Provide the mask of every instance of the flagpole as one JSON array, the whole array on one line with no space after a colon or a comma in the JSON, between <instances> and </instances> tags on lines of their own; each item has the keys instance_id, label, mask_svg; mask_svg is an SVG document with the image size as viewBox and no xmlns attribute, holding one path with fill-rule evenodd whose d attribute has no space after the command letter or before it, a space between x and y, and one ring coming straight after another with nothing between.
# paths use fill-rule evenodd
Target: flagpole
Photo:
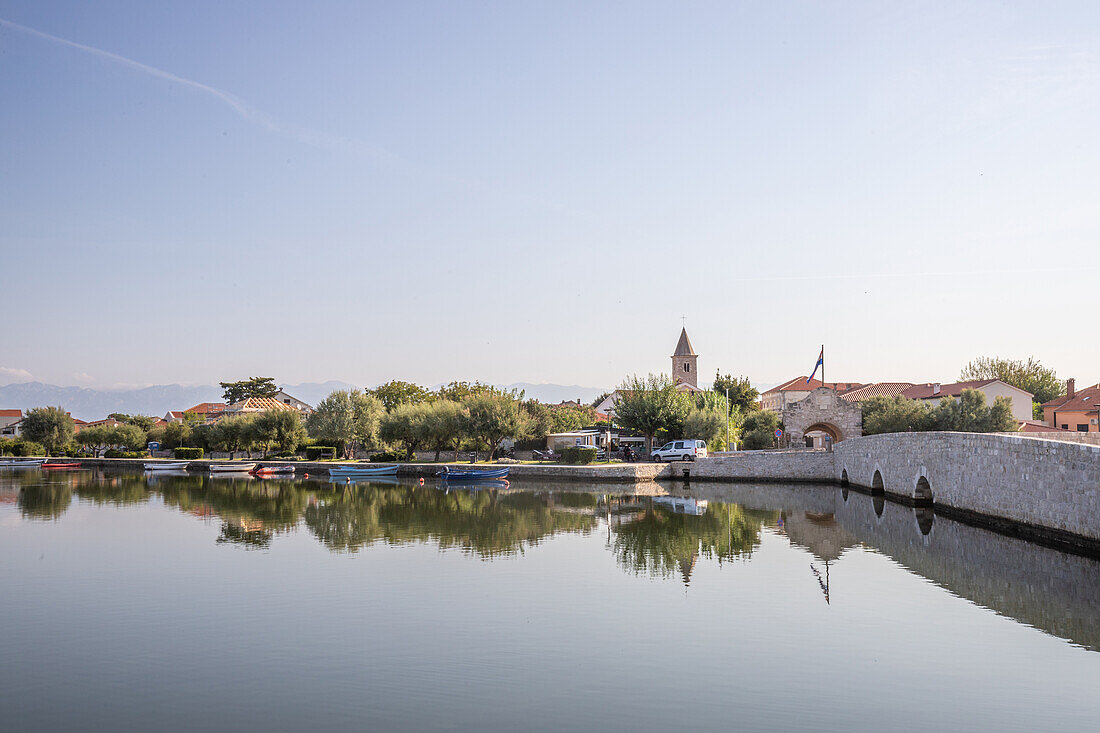
<instances>
[{"instance_id":1,"label":"flagpole","mask_svg":"<svg viewBox=\"0 0 1100 733\"><path fill-rule=\"evenodd\" d=\"M825 386L826 384L825 378L824 355L824 347L822 343L821 350L821 377L822 385Z\"/></svg>"}]
</instances>

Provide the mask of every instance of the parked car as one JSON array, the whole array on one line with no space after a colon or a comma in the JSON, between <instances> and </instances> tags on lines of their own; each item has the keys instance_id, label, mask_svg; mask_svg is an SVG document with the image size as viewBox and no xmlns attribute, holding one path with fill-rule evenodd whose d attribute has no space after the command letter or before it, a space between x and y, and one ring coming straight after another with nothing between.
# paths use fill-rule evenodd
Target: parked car
<instances>
[{"instance_id":1,"label":"parked car","mask_svg":"<svg viewBox=\"0 0 1100 733\"><path fill-rule=\"evenodd\" d=\"M707 447L704 440L687 439L670 442L652 452L651 457L656 462L679 460L693 461L699 458L707 458Z\"/></svg>"}]
</instances>

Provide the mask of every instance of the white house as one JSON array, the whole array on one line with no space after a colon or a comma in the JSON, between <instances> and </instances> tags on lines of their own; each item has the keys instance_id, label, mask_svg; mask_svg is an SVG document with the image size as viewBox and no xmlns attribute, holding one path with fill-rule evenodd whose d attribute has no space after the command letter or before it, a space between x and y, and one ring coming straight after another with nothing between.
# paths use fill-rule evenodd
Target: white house
<instances>
[{"instance_id":1,"label":"white house","mask_svg":"<svg viewBox=\"0 0 1100 733\"><path fill-rule=\"evenodd\" d=\"M14 438L20 436L20 424L23 418L21 409L0 409L0 437L7 438Z\"/></svg>"},{"instance_id":2,"label":"white house","mask_svg":"<svg viewBox=\"0 0 1100 733\"><path fill-rule=\"evenodd\" d=\"M991 405L997 397L1006 397L1012 402L1012 414L1019 421L1031 420L1033 415L1032 408L1033 395L1025 390L1015 387L997 379L986 379L946 384L934 383L917 384L903 391L902 395L907 398L924 400L934 406L947 397L959 398L964 389L976 389L985 396L987 405Z\"/></svg>"},{"instance_id":3,"label":"white house","mask_svg":"<svg viewBox=\"0 0 1100 733\"><path fill-rule=\"evenodd\" d=\"M302 415L303 418L314 412L314 408L308 404L288 394L281 389L272 397L283 404L298 410Z\"/></svg>"}]
</instances>

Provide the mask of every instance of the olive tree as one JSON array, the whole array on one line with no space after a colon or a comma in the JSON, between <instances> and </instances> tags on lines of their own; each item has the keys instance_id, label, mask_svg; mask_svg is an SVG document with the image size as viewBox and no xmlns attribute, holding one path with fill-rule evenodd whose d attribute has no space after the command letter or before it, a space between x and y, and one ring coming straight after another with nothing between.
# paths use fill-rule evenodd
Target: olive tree
<instances>
[{"instance_id":1,"label":"olive tree","mask_svg":"<svg viewBox=\"0 0 1100 733\"><path fill-rule=\"evenodd\" d=\"M509 437L519 440L527 436L531 429L531 419L521 407L521 402L513 395L494 392L471 395L462 401L468 415L468 428L469 434L476 444L485 446L489 452L489 460L493 459L496 450L504 439Z\"/></svg>"},{"instance_id":2,"label":"olive tree","mask_svg":"<svg viewBox=\"0 0 1100 733\"><path fill-rule=\"evenodd\" d=\"M690 398L677 390L675 382L666 375L650 374L642 379L636 376L627 379L619 389L620 398L615 406L615 421L624 427L642 433L645 437L647 454L652 450L654 436L661 431L680 432L693 404Z\"/></svg>"},{"instance_id":3,"label":"olive tree","mask_svg":"<svg viewBox=\"0 0 1100 733\"><path fill-rule=\"evenodd\" d=\"M39 407L28 410L21 424L22 437L26 440L41 444L46 450L48 455L60 449L70 441L74 434L74 424L72 418L60 407Z\"/></svg>"}]
</instances>

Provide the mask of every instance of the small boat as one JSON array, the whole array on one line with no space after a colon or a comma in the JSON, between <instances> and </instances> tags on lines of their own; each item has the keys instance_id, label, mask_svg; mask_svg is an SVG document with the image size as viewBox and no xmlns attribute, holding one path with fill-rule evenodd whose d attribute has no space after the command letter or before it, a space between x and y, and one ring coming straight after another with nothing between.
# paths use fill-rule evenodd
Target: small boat
<instances>
[{"instance_id":1,"label":"small boat","mask_svg":"<svg viewBox=\"0 0 1100 733\"><path fill-rule=\"evenodd\" d=\"M388 465L384 466L367 467L363 466L335 466L328 468L329 476L350 477L387 476L396 476L399 466L397 465Z\"/></svg>"},{"instance_id":2,"label":"small boat","mask_svg":"<svg viewBox=\"0 0 1100 733\"><path fill-rule=\"evenodd\" d=\"M251 472L256 468L257 464L253 462L241 462L239 463L234 462L230 463L213 463L209 464L208 469L211 473L230 473Z\"/></svg>"},{"instance_id":3,"label":"small boat","mask_svg":"<svg viewBox=\"0 0 1100 733\"><path fill-rule=\"evenodd\" d=\"M254 473L258 475L268 476L287 475L291 475L295 473L295 467L288 465L273 465L271 466L261 466L255 469Z\"/></svg>"},{"instance_id":4,"label":"small boat","mask_svg":"<svg viewBox=\"0 0 1100 733\"><path fill-rule=\"evenodd\" d=\"M443 467L445 468L436 475L447 481L453 482L460 481L477 481L489 479L503 479L507 477L509 470L507 467L496 469L456 469L449 467Z\"/></svg>"},{"instance_id":5,"label":"small boat","mask_svg":"<svg viewBox=\"0 0 1100 733\"><path fill-rule=\"evenodd\" d=\"M40 467L44 469L67 469L80 468L81 464L79 463L42 463Z\"/></svg>"},{"instance_id":6,"label":"small boat","mask_svg":"<svg viewBox=\"0 0 1100 733\"><path fill-rule=\"evenodd\" d=\"M147 471L159 471L170 470L174 471L185 470L190 462L188 461L174 461L172 462L164 462L144 463L144 469Z\"/></svg>"},{"instance_id":7,"label":"small boat","mask_svg":"<svg viewBox=\"0 0 1100 733\"><path fill-rule=\"evenodd\" d=\"M29 468L38 468L44 463L45 459L6 459L0 462L0 468L22 469Z\"/></svg>"}]
</instances>

